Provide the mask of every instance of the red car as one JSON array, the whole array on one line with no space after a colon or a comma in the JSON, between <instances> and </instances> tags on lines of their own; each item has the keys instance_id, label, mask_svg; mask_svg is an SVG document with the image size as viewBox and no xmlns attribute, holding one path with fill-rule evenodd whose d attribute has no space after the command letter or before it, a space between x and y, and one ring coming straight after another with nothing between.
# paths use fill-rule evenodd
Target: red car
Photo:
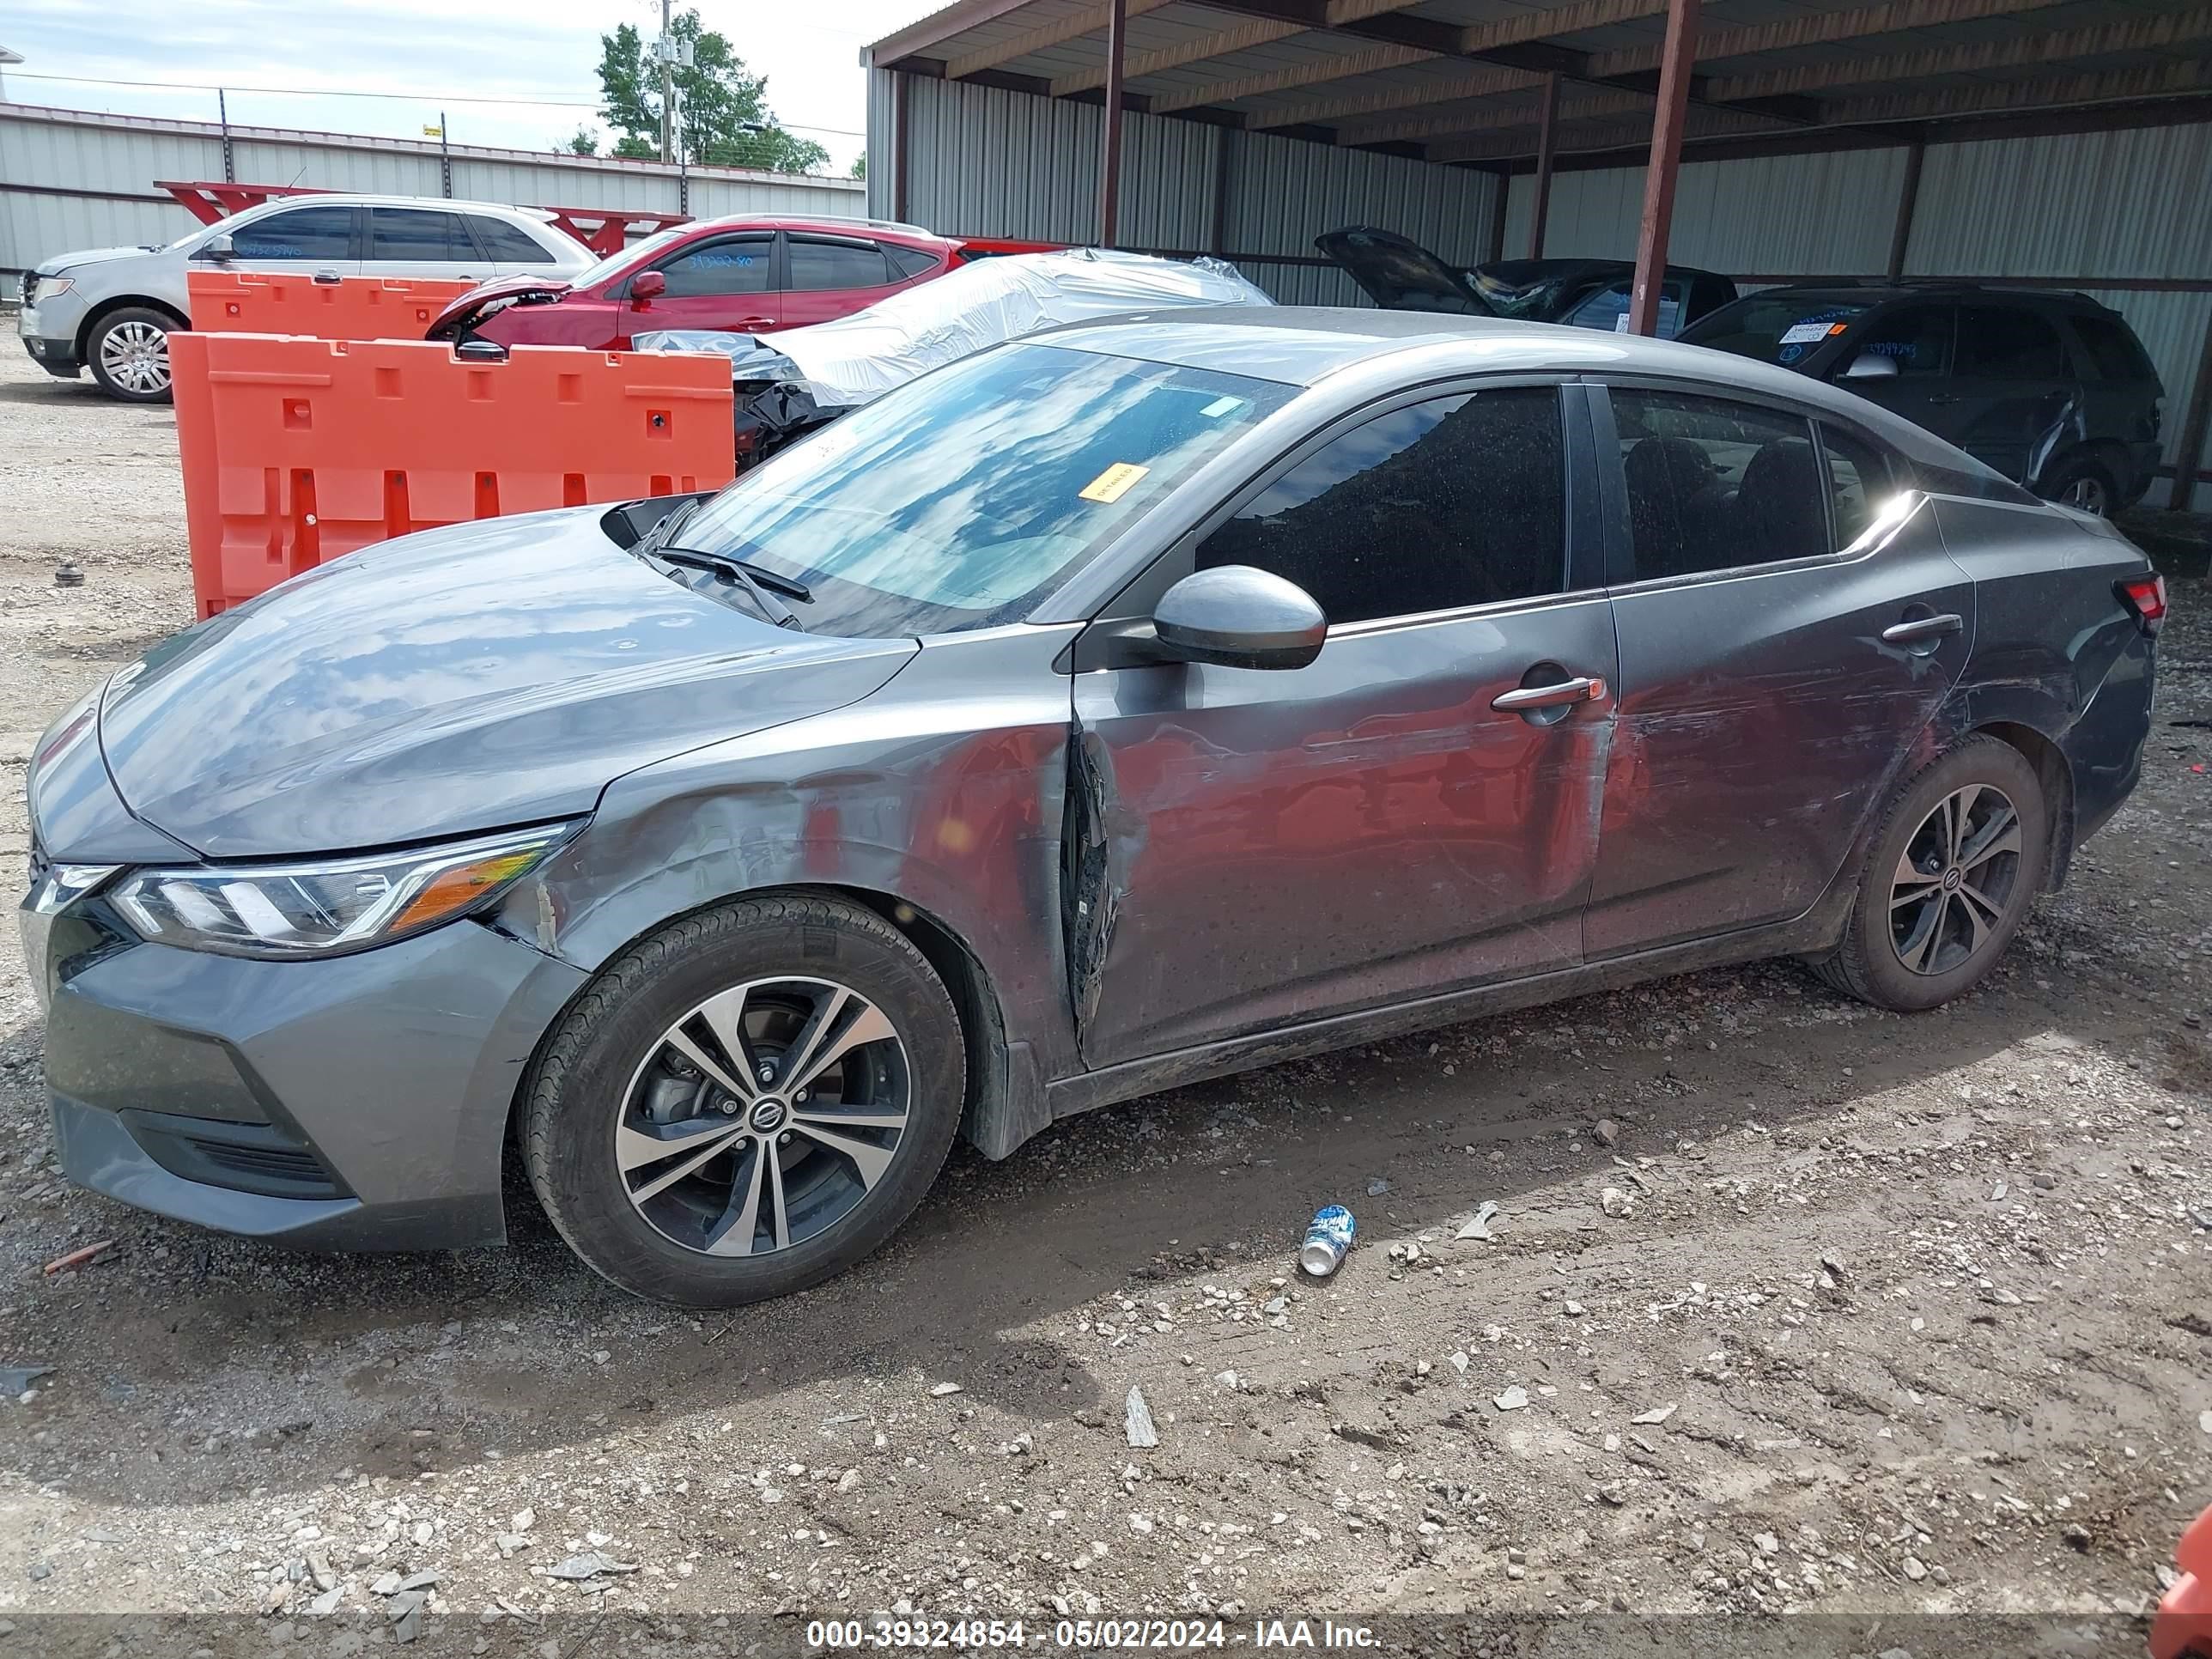
<instances>
[{"instance_id":1,"label":"red car","mask_svg":"<svg viewBox=\"0 0 2212 1659\"><path fill-rule=\"evenodd\" d=\"M963 259L1002 251L1000 245L959 242L890 222L738 216L690 222L662 230L589 267L568 282L521 276L483 283L447 306L427 331L430 340L482 338L504 344L556 344L603 349L625 349L637 331L691 329L753 332L825 322L848 314L902 289L942 274Z\"/></svg>"}]
</instances>

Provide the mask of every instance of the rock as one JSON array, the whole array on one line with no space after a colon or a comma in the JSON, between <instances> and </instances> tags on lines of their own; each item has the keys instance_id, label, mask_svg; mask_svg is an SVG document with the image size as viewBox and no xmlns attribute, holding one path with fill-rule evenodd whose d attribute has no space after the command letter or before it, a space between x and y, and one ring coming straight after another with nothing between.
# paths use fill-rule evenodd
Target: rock
<instances>
[{"instance_id":1,"label":"rock","mask_svg":"<svg viewBox=\"0 0 2212 1659\"><path fill-rule=\"evenodd\" d=\"M1928 1568L1917 1556L1908 1555L1904 1557L1900 1564L1901 1569L1909 1580L1918 1582L1927 1577Z\"/></svg>"},{"instance_id":2,"label":"rock","mask_svg":"<svg viewBox=\"0 0 2212 1659\"><path fill-rule=\"evenodd\" d=\"M1283 1315L1290 1304L1286 1296L1277 1295L1263 1304L1261 1312L1271 1316Z\"/></svg>"},{"instance_id":3,"label":"rock","mask_svg":"<svg viewBox=\"0 0 2212 1659\"><path fill-rule=\"evenodd\" d=\"M343 1588L335 1586L325 1590L310 1601L307 1610L309 1615L319 1619L328 1618L336 1612L343 1595Z\"/></svg>"},{"instance_id":4,"label":"rock","mask_svg":"<svg viewBox=\"0 0 2212 1659\"><path fill-rule=\"evenodd\" d=\"M1492 1240L1495 1236L1489 1229L1489 1222L1499 1213L1499 1207L1495 1202L1486 1200L1470 1219L1456 1231L1455 1238L1462 1240L1470 1239Z\"/></svg>"},{"instance_id":5,"label":"rock","mask_svg":"<svg viewBox=\"0 0 2212 1659\"><path fill-rule=\"evenodd\" d=\"M1753 1542L1762 1555L1771 1556L1777 1553L1780 1547L1778 1538L1772 1532L1763 1532L1754 1535Z\"/></svg>"},{"instance_id":6,"label":"rock","mask_svg":"<svg viewBox=\"0 0 2212 1659\"><path fill-rule=\"evenodd\" d=\"M1592 1136L1601 1146L1610 1148L1616 1144L1619 1135L1619 1127L1612 1119L1601 1119L1593 1126Z\"/></svg>"},{"instance_id":7,"label":"rock","mask_svg":"<svg viewBox=\"0 0 2212 1659\"><path fill-rule=\"evenodd\" d=\"M836 1484L836 1491L841 1493L849 1493L857 1488L860 1482L860 1472L856 1467L848 1468L841 1475Z\"/></svg>"},{"instance_id":8,"label":"rock","mask_svg":"<svg viewBox=\"0 0 2212 1659\"><path fill-rule=\"evenodd\" d=\"M412 1643L421 1633L422 1613L422 1602L416 1601L406 1607L405 1611L392 1623L392 1632L395 1642L403 1644Z\"/></svg>"},{"instance_id":9,"label":"rock","mask_svg":"<svg viewBox=\"0 0 2212 1659\"><path fill-rule=\"evenodd\" d=\"M289 1601L291 1591L289 1581L265 1585L261 1593L258 1603L258 1613L264 1617L273 1616L283 1610Z\"/></svg>"},{"instance_id":10,"label":"rock","mask_svg":"<svg viewBox=\"0 0 2212 1659\"><path fill-rule=\"evenodd\" d=\"M2063 1528L2062 1535L2066 1543L2077 1551L2087 1552L2092 1542L2092 1535L2087 1528L2077 1522L2070 1522Z\"/></svg>"},{"instance_id":11,"label":"rock","mask_svg":"<svg viewBox=\"0 0 2212 1659\"><path fill-rule=\"evenodd\" d=\"M441 1575L435 1571L421 1571L404 1578L397 1587L397 1593L404 1595L411 1593L426 1591L440 1582Z\"/></svg>"},{"instance_id":12,"label":"rock","mask_svg":"<svg viewBox=\"0 0 2212 1659\"><path fill-rule=\"evenodd\" d=\"M512 1531L518 1533L527 1533L533 1528L536 1519L534 1508L526 1507L514 1514L511 1519Z\"/></svg>"},{"instance_id":13,"label":"rock","mask_svg":"<svg viewBox=\"0 0 2212 1659\"><path fill-rule=\"evenodd\" d=\"M963 1385L947 1382L933 1385L929 1391L933 1397L945 1397L963 1392Z\"/></svg>"},{"instance_id":14,"label":"rock","mask_svg":"<svg viewBox=\"0 0 2212 1659\"><path fill-rule=\"evenodd\" d=\"M1578 1302L1569 1298L1564 1304L1564 1310L1568 1317L1580 1317L1585 1313L1585 1308Z\"/></svg>"},{"instance_id":15,"label":"rock","mask_svg":"<svg viewBox=\"0 0 2212 1659\"><path fill-rule=\"evenodd\" d=\"M307 1569L319 1592L329 1592L337 1583L337 1577L325 1554L322 1551L310 1550L306 1558Z\"/></svg>"},{"instance_id":16,"label":"rock","mask_svg":"<svg viewBox=\"0 0 2212 1659\"><path fill-rule=\"evenodd\" d=\"M1653 1408L1635 1415L1630 1419L1632 1424L1645 1425L1662 1424L1669 1419L1679 1408L1677 1403L1669 1403L1665 1406Z\"/></svg>"},{"instance_id":17,"label":"rock","mask_svg":"<svg viewBox=\"0 0 2212 1659\"><path fill-rule=\"evenodd\" d=\"M2045 1171L2036 1171L2031 1177L2033 1185L2038 1189L2046 1191L2055 1190L2057 1184L2056 1176Z\"/></svg>"},{"instance_id":18,"label":"rock","mask_svg":"<svg viewBox=\"0 0 2212 1659\"><path fill-rule=\"evenodd\" d=\"M1448 1363L1460 1374L1464 1375L1468 1370L1471 1362L1468 1355L1463 1351L1455 1351L1449 1358Z\"/></svg>"},{"instance_id":19,"label":"rock","mask_svg":"<svg viewBox=\"0 0 2212 1659\"><path fill-rule=\"evenodd\" d=\"M1369 1197L1378 1197L1389 1193L1392 1189L1391 1184L1387 1179L1377 1177L1370 1180L1367 1184L1366 1193Z\"/></svg>"},{"instance_id":20,"label":"rock","mask_svg":"<svg viewBox=\"0 0 2212 1659\"><path fill-rule=\"evenodd\" d=\"M1524 1408L1528 1403L1528 1396L1525 1389L1518 1385L1511 1385L1494 1398L1493 1404L1499 1412L1507 1412Z\"/></svg>"},{"instance_id":21,"label":"rock","mask_svg":"<svg viewBox=\"0 0 2212 1659\"><path fill-rule=\"evenodd\" d=\"M1238 1374L1233 1370L1226 1370L1215 1375L1214 1380L1217 1383L1232 1392L1239 1390L1240 1383Z\"/></svg>"},{"instance_id":22,"label":"rock","mask_svg":"<svg viewBox=\"0 0 2212 1659\"><path fill-rule=\"evenodd\" d=\"M517 1533L507 1533L496 1535L495 1542L504 1559L530 1547L533 1540L527 1535Z\"/></svg>"},{"instance_id":23,"label":"rock","mask_svg":"<svg viewBox=\"0 0 2212 1659\"><path fill-rule=\"evenodd\" d=\"M39 1378L52 1374L54 1368L47 1365L0 1366L0 1395L13 1396L25 1393Z\"/></svg>"},{"instance_id":24,"label":"rock","mask_svg":"<svg viewBox=\"0 0 2212 1659\"><path fill-rule=\"evenodd\" d=\"M1510 1580L1518 1581L1525 1579L1527 1573L1526 1566L1517 1563L1509 1563L1505 1569L1505 1575Z\"/></svg>"},{"instance_id":25,"label":"rock","mask_svg":"<svg viewBox=\"0 0 2212 1659\"><path fill-rule=\"evenodd\" d=\"M2201 1431L2212 1436L2212 1410L2204 1410L2198 1413L2197 1425Z\"/></svg>"},{"instance_id":26,"label":"rock","mask_svg":"<svg viewBox=\"0 0 2212 1659\"><path fill-rule=\"evenodd\" d=\"M370 1588L371 1594L379 1596L391 1596L399 1589L402 1576L396 1571L387 1571L373 1583Z\"/></svg>"},{"instance_id":27,"label":"rock","mask_svg":"<svg viewBox=\"0 0 2212 1659\"><path fill-rule=\"evenodd\" d=\"M621 1563L602 1552L592 1551L569 1557L548 1571L547 1576L556 1580L581 1583L605 1575L623 1575L638 1571L637 1565Z\"/></svg>"},{"instance_id":28,"label":"rock","mask_svg":"<svg viewBox=\"0 0 2212 1659\"><path fill-rule=\"evenodd\" d=\"M1141 1513L1133 1513L1127 1518L1127 1524L1133 1532L1141 1534L1148 1534L1153 1532L1155 1524L1150 1516Z\"/></svg>"},{"instance_id":29,"label":"rock","mask_svg":"<svg viewBox=\"0 0 2212 1659\"><path fill-rule=\"evenodd\" d=\"M1619 1188L1608 1186L1603 1188L1601 1194L1601 1209L1607 1217L1618 1218L1633 1215L1633 1203L1629 1194Z\"/></svg>"},{"instance_id":30,"label":"rock","mask_svg":"<svg viewBox=\"0 0 2212 1659\"><path fill-rule=\"evenodd\" d=\"M1129 1389L1125 1403L1125 1432L1127 1443L1132 1448L1146 1449L1158 1447L1158 1437L1151 1412L1139 1388L1134 1386Z\"/></svg>"}]
</instances>

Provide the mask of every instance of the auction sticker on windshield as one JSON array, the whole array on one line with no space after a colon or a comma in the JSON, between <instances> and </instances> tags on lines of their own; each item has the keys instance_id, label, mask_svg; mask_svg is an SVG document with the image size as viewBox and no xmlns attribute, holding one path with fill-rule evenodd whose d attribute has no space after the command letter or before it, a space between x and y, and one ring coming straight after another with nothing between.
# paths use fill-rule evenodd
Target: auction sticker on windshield
<instances>
[{"instance_id":1,"label":"auction sticker on windshield","mask_svg":"<svg viewBox=\"0 0 2212 1659\"><path fill-rule=\"evenodd\" d=\"M1147 466L1117 461L1109 466L1078 494L1081 499L1107 504L1115 502L1146 476L1151 469Z\"/></svg>"}]
</instances>

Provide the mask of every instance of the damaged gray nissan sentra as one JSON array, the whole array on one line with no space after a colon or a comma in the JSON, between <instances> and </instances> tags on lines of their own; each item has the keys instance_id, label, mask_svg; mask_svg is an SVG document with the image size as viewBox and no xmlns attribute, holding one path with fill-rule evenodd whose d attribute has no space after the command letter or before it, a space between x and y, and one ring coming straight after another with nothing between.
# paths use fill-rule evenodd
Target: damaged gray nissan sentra
<instances>
[{"instance_id":1,"label":"damaged gray nissan sentra","mask_svg":"<svg viewBox=\"0 0 2212 1659\"><path fill-rule=\"evenodd\" d=\"M1870 404L1782 369L1667 342L1409 313L1257 310L1085 324L976 355L884 397L703 501L576 509L426 532L342 559L171 640L71 710L33 755L28 957L43 995L55 1133L70 1178L172 1218L324 1247L439 1248L500 1241L510 1143L555 1224L592 1267L631 1291L693 1304L738 1304L815 1283L879 1244L922 1199L958 1132L1001 1158L1060 1117L1200 1077L1691 967L1786 954L1881 1006L1928 1009L1969 989L2138 778L2165 589L2134 546Z\"/></svg>"}]
</instances>

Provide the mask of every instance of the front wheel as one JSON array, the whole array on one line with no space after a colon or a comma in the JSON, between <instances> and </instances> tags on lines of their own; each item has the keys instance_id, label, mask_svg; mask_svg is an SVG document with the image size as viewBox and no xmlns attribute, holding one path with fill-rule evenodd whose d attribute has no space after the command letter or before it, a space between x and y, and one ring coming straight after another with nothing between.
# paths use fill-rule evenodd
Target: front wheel
<instances>
[{"instance_id":1,"label":"front wheel","mask_svg":"<svg viewBox=\"0 0 2212 1659\"><path fill-rule=\"evenodd\" d=\"M2048 841L2047 810L2038 775L2017 750L1994 738L1975 735L1948 751L1912 778L1897 795L1875 838L1841 945L1818 970L1834 987L1877 1006L1898 1011L1921 1011L1949 1001L1984 979L2010 940L2042 884Z\"/></svg>"},{"instance_id":2,"label":"front wheel","mask_svg":"<svg viewBox=\"0 0 2212 1659\"><path fill-rule=\"evenodd\" d=\"M872 912L836 899L786 894L732 902L674 923L623 953L577 999L541 1056L524 1110L523 1151L533 1186L555 1227L591 1267L631 1292L694 1306L730 1306L791 1293L831 1276L877 1248L919 1204L945 1159L963 1109L965 1059L958 1017L944 985L910 939Z\"/></svg>"},{"instance_id":3,"label":"front wheel","mask_svg":"<svg viewBox=\"0 0 2212 1659\"><path fill-rule=\"evenodd\" d=\"M88 342L88 362L94 380L109 396L129 402L152 404L170 401L173 392L167 334L174 325L167 316L149 307L125 306L101 319Z\"/></svg>"}]
</instances>

